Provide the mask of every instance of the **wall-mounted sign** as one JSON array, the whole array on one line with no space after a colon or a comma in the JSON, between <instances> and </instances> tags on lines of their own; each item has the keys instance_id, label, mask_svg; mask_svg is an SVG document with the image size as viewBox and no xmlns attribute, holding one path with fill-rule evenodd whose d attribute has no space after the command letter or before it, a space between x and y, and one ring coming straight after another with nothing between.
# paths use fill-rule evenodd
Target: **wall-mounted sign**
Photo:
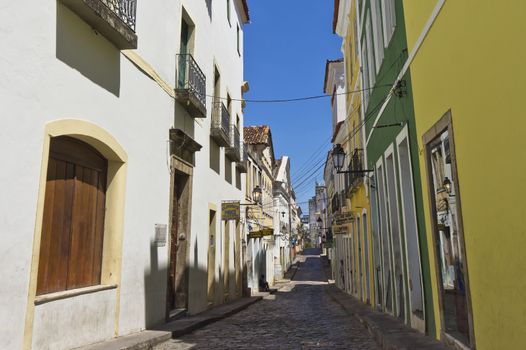
<instances>
[{"instance_id":1,"label":"wall-mounted sign","mask_svg":"<svg viewBox=\"0 0 526 350\"><path fill-rule=\"evenodd\" d=\"M333 219L333 225L343 225L351 223L354 221L354 216L352 212L346 212L342 213L338 213L334 214Z\"/></svg>"},{"instance_id":2,"label":"wall-mounted sign","mask_svg":"<svg viewBox=\"0 0 526 350\"><path fill-rule=\"evenodd\" d=\"M162 247L166 245L167 237L167 225L165 224L155 224L155 233L154 244L158 247Z\"/></svg>"},{"instance_id":3,"label":"wall-mounted sign","mask_svg":"<svg viewBox=\"0 0 526 350\"><path fill-rule=\"evenodd\" d=\"M261 238L265 236L271 236L274 234L274 230L270 228L264 228L264 229L257 231L251 232L248 234L248 238Z\"/></svg>"},{"instance_id":4,"label":"wall-mounted sign","mask_svg":"<svg viewBox=\"0 0 526 350\"><path fill-rule=\"evenodd\" d=\"M333 226L332 229L333 234L337 235L338 234L348 234L348 226L344 225L339 225L337 226Z\"/></svg>"},{"instance_id":5,"label":"wall-mounted sign","mask_svg":"<svg viewBox=\"0 0 526 350\"><path fill-rule=\"evenodd\" d=\"M239 221L240 219L240 202L238 201L234 201L230 202L222 202L221 206L222 210L222 220L229 221L227 220L232 220Z\"/></svg>"}]
</instances>

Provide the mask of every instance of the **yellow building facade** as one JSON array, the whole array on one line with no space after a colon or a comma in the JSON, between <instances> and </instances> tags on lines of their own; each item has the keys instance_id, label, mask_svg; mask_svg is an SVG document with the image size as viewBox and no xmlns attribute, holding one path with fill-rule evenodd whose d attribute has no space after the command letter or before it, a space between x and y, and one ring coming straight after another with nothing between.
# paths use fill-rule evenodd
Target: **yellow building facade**
<instances>
[{"instance_id":1,"label":"yellow building facade","mask_svg":"<svg viewBox=\"0 0 526 350\"><path fill-rule=\"evenodd\" d=\"M406 25L409 57L406 66L411 74L425 208L426 232L430 251L433 298L437 335L441 340L474 349L524 349L523 331L526 320L526 303L523 297L526 285L524 248L526 244L526 207L523 203L526 193L524 166L521 161L526 143L526 124L522 103L526 79L524 35L526 27L523 15L526 11L526 1L483 1L419 0L403 2Z\"/></svg>"},{"instance_id":2,"label":"yellow building facade","mask_svg":"<svg viewBox=\"0 0 526 350\"><path fill-rule=\"evenodd\" d=\"M361 95L359 47L354 43L358 43L357 10L356 0L336 2L333 26L334 32L342 37L342 51L344 56L346 91L346 104L347 108L344 126L346 135L341 144L347 156L347 165L345 169L356 171L365 170L366 165L365 142L365 131L363 123L363 113L361 105ZM349 248L355 253L351 254L353 260L351 264L354 270L354 281L353 294L368 304L374 304L375 296L373 265L372 236L370 217L370 207L366 182L368 178L366 173L347 173L348 190L347 194L350 204L347 209L353 213L353 220L348 231L350 236Z\"/></svg>"}]
</instances>

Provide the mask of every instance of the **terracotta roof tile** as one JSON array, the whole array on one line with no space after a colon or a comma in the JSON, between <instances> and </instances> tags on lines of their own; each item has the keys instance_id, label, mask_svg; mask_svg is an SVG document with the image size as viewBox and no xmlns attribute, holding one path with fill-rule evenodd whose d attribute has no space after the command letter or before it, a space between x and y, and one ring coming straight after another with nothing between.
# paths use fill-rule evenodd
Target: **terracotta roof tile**
<instances>
[{"instance_id":1,"label":"terracotta roof tile","mask_svg":"<svg viewBox=\"0 0 526 350\"><path fill-rule=\"evenodd\" d=\"M250 126L244 127L244 142L248 144L263 144L270 145L271 141L270 131L270 127L267 125L261 125L259 126Z\"/></svg>"}]
</instances>

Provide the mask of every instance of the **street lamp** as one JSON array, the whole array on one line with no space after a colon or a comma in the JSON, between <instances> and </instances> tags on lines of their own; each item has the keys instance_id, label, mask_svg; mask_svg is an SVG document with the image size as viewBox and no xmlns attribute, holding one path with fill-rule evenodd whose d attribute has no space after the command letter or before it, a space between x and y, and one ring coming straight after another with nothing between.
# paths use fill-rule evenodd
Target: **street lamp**
<instances>
[{"instance_id":1,"label":"street lamp","mask_svg":"<svg viewBox=\"0 0 526 350\"><path fill-rule=\"evenodd\" d=\"M345 163L345 159L346 155L344 150L341 145L342 144L336 144L333 149L331 153L333 162L333 167L336 169L337 173L358 173L362 174L368 172L372 172L375 170L349 170L343 171L342 169Z\"/></svg>"},{"instance_id":2,"label":"street lamp","mask_svg":"<svg viewBox=\"0 0 526 350\"><path fill-rule=\"evenodd\" d=\"M258 184L253 190L252 193L252 197L253 201L257 204L261 204L262 198L262 190Z\"/></svg>"},{"instance_id":3,"label":"street lamp","mask_svg":"<svg viewBox=\"0 0 526 350\"><path fill-rule=\"evenodd\" d=\"M344 166L345 158L346 155L343 148L342 149L341 144L336 144L332 151L332 159L334 168L339 172L343 167Z\"/></svg>"},{"instance_id":4,"label":"street lamp","mask_svg":"<svg viewBox=\"0 0 526 350\"><path fill-rule=\"evenodd\" d=\"M262 203L262 190L258 185L253 189L252 194L252 199L254 203L244 203L238 204L241 206L245 206L249 207L250 206L254 206L261 205Z\"/></svg>"},{"instance_id":5,"label":"street lamp","mask_svg":"<svg viewBox=\"0 0 526 350\"><path fill-rule=\"evenodd\" d=\"M452 190L452 183L448 177L445 177L444 181L443 182L443 189L449 194L451 194Z\"/></svg>"}]
</instances>

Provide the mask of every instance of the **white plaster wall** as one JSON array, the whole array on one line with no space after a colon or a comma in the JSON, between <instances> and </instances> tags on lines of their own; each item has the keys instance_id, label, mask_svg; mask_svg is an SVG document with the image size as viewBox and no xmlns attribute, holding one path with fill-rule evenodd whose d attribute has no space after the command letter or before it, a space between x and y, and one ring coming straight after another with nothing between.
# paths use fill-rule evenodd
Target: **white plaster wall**
<instances>
[{"instance_id":1,"label":"white plaster wall","mask_svg":"<svg viewBox=\"0 0 526 350\"><path fill-rule=\"evenodd\" d=\"M32 349L38 349L58 350L75 348L87 344L112 338L114 334L114 318L116 303L116 291L113 289L79 296L47 303L36 306L35 310L34 329L32 343Z\"/></svg>"},{"instance_id":2,"label":"white plaster wall","mask_svg":"<svg viewBox=\"0 0 526 350\"><path fill-rule=\"evenodd\" d=\"M28 294L29 270L31 264L37 200L45 123L64 118L78 118L97 124L115 137L129 156L127 179L120 302L119 333L124 334L145 328L146 316L159 320L163 318L166 286L166 248L149 249L154 235L154 223L168 223L169 175L166 165L166 142L174 117L172 99L132 64L104 37L95 33L85 22L55 1L48 0L35 7L23 2L11 2L0 5L0 40L5 46L0 59L0 103L4 108L0 122L1 157L3 161L0 181L5 184L0 197L0 263L3 282L0 286L0 349L18 349L22 346ZM178 7L170 1L139 2L137 25L139 40L139 53L152 62L165 80L173 81L175 61L174 21L164 20L159 16L178 16ZM76 297L67 301L53 302L37 308L33 337L39 348L46 348L57 341L58 333L44 330L57 314L72 310L63 303L75 305L83 297ZM62 323L62 334L74 334L79 327L89 329L99 322L109 322L112 333L115 317L100 319L100 315ZM92 294L87 305L97 310L107 308L114 298L114 291ZM160 304L152 310L146 310L147 297L156 297ZM99 340L87 331L82 340L88 342ZM144 281L150 281L152 285L147 289Z\"/></svg>"},{"instance_id":3,"label":"white plaster wall","mask_svg":"<svg viewBox=\"0 0 526 350\"><path fill-rule=\"evenodd\" d=\"M206 272L208 223L208 203L219 205L224 199L241 199L242 192L224 180L224 153L222 149L221 176L209 169L208 138L210 127L210 107L207 119L197 123L180 112L171 98L131 63L103 36L95 32L82 20L58 2L48 0L36 6L23 2L9 2L0 5L0 40L5 48L0 56L0 105L4 106L0 124L2 170L0 180L5 185L0 196L0 270L4 281L0 285L0 349L18 349L22 347L27 306L37 199L41 167L45 124L56 119L73 118L85 120L98 125L114 136L128 154L128 158L119 320L118 329L120 336L164 320L167 267L167 248L152 247L155 223L168 223L169 188L170 178L166 163L166 145L169 127L183 122L185 130L194 131L195 140L205 147L197 154L194 181L192 229L189 263ZM91 330L76 340L88 343L110 335L95 329L102 326L112 332L116 314L107 314L115 302L115 290L45 304L36 308L33 341L37 348L52 348L63 334L74 335L79 328ZM236 49L236 12L232 10L232 27L227 24L224 6L214 5L214 22L210 22L204 2L189 0L182 2L196 24L195 57L207 76L207 91L212 92L213 61L221 68L222 78L232 98L239 99L243 75L242 59ZM175 78L175 59L179 46L181 1L139 1L137 12L138 54L151 64L163 79L173 85ZM191 296L190 311L196 312L206 307L206 277L191 278ZM66 322L80 304L91 309L106 311ZM61 316L60 333L48 330L57 315ZM240 103L233 102L233 110L240 115L242 128L242 113ZM216 271L223 260L217 253ZM222 225L218 222L217 232L221 232Z\"/></svg>"}]
</instances>

